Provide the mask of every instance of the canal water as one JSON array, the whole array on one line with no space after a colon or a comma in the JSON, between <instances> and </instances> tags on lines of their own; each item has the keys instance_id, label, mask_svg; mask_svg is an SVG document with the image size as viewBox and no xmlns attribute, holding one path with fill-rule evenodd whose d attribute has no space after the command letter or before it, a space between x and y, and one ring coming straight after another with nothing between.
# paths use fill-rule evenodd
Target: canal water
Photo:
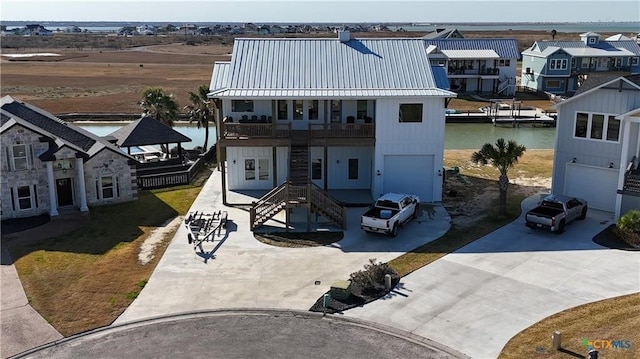
<instances>
[{"instance_id":1,"label":"canal water","mask_svg":"<svg viewBox=\"0 0 640 359\"><path fill-rule=\"evenodd\" d=\"M533 128L527 125L515 129L509 125L494 126L488 123L481 123L467 124L453 123L445 126L445 149L480 149L486 142L493 143L499 138L503 138L507 140L514 140L530 149L553 149L555 142L555 128L545 127L539 127ZM192 148L196 146L203 146L205 133L204 129L198 129L195 123L177 123L173 128L192 139L192 142L181 144L185 148ZM124 126L127 123L114 123L76 122L75 124L99 136L105 136ZM210 126L208 146L212 146L216 140L215 128Z\"/></svg>"}]
</instances>

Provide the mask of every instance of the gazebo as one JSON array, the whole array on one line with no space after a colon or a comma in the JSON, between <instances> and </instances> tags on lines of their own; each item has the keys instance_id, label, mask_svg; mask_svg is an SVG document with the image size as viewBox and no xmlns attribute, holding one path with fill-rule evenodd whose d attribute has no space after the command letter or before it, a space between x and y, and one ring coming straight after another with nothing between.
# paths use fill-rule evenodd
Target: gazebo
<instances>
[{"instance_id":1,"label":"gazebo","mask_svg":"<svg viewBox=\"0 0 640 359\"><path fill-rule=\"evenodd\" d=\"M162 123L154 118L149 116L145 116L115 131L106 137L112 138L113 142L121 148L127 148L127 154L132 155L131 148L137 149L142 146L157 145L165 145L169 153L169 144L176 143L178 148L178 157L182 159L182 151L181 142L191 142L190 138Z\"/></svg>"}]
</instances>

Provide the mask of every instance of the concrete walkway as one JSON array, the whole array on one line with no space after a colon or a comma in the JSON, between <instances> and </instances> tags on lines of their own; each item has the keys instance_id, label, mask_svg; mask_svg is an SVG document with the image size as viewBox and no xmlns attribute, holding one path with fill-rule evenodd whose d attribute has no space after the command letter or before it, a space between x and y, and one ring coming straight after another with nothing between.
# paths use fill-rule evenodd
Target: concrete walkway
<instances>
[{"instance_id":1,"label":"concrete walkway","mask_svg":"<svg viewBox=\"0 0 640 359\"><path fill-rule=\"evenodd\" d=\"M552 314L585 303L640 291L640 259L637 253L608 249L592 242L593 237L612 223L612 213L590 210L587 219L568 225L564 234L558 235L543 231L534 231L524 227L524 217L403 278L395 295L346 312L346 316L384 324L428 338L475 358L496 358L510 338L522 330ZM531 197L523 202L523 213L535 206L539 198Z\"/></svg>"},{"instance_id":2,"label":"concrete walkway","mask_svg":"<svg viewBox=\"0 0 640 359\"><path fill-rule=\"evenodd\" d=\"M334 280L348 279L350 273L362 269L371 257L384 262L443 235L450 228L450 218L442 206L437 206L431 211L425 209L417 220L412 221L402 228L396 238L363 233L359 227L360 216L368 208L348 208L348 231L344 231L344 239L330 246L307 248L285 248L266 245L256 240L249 228L249 213L245 208L223 207L220 188L220 173L215 170L189 211L213 212L219 210L227 210L231 222L227 227L227 235L212 243L206 243L203 247L205 254L199 253L187 241L187 228L181 226L159 262L149 281L137 298L113 324L118 324L146 318L189 311L231 308L267 308L307 310L328 290ZM281 226L283 218L266 223L273 226ZM251 197L241 200L236 197L234 203L251 203Z\"/></svg>"},{"instance_id":3,"label":"concrete walkway","mask_svg":"<svg viewBox=\"0 0 640 359\"><path fill-rule=\"evenodd\" d=\"M0 336L1 340L0 347L0 357L5 358L46 343L63 338L62 335L40 316L29 304L11 257L3 243L1 247L0 284L0 304L1 310L0 319Z\"/></svg>"}]
</instances>

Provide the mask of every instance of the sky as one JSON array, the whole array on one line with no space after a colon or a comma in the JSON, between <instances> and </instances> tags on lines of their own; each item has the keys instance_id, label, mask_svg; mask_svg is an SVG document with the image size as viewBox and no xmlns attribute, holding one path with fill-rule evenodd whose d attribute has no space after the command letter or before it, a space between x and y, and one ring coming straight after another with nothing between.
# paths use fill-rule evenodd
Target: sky
<instances>
[{"instance_id":1,"label":"sky","mask_svg":"<svg viewBox=\"0 0 640 359\"><path fill-rule=\"evenodd\" d=\"M174 1L152 0L80 0L64 1L42 0L1 0L0 5L0 21L98 21L139 22L249 22L264 23L275 22L292 23L407 22L427 23L450 22L578 22L601 21L640 21L640 0L611 1L545 0L522 0L500 1L474 0L414 0L404 1L356 0L334 1L302 0L293 1L275 0L196 0Z\"/></svg>"}]
</instances>

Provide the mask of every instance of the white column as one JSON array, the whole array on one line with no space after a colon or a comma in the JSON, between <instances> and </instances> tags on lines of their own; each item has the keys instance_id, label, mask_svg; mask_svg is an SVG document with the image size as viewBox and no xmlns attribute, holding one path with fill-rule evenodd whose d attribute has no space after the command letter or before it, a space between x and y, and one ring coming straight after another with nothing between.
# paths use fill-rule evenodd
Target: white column
<instances>
[{"instance_id":1,"label":"white column","mask_svg":"<svg viewBox=\"0 0 640 359\"><path fill-rule=\"evenodd\" d=\"M89 210L87 206L86 191L85 180L84 173L83 162L82 158L76 158L76 171L78 178L79 191L80 199L80 212L88 212Z\"/></svg>"},{"instance_id":2,"label":"white column","mask_svg":"<svg viewBox=\"0 0 640 359\"><path fill-rule=\"evenodd\" d=\"M48 184L50 203L50 216L56 216L59 214L57 210L56 188L53 171L53 161L47 161L46 164L47 174L48 180Z\"/></svg>"},{"instance_id":3,"label":"white column","mask_svg":"<svg viewBox=\"0 0 640 359\"><path fill-rule=\"evenodd\" d=\"M625 175L625 171L629 161L629 155L628 157L631 126L631 122L625 119L621 119L622 135L622 146L621 157L619 167L619 175L617 189L619 190L623 189L624 185ZM622 198L622 194L616 193L615 213L615 217L616 221L621 215Z\"/></svg>"}]
</instances>

